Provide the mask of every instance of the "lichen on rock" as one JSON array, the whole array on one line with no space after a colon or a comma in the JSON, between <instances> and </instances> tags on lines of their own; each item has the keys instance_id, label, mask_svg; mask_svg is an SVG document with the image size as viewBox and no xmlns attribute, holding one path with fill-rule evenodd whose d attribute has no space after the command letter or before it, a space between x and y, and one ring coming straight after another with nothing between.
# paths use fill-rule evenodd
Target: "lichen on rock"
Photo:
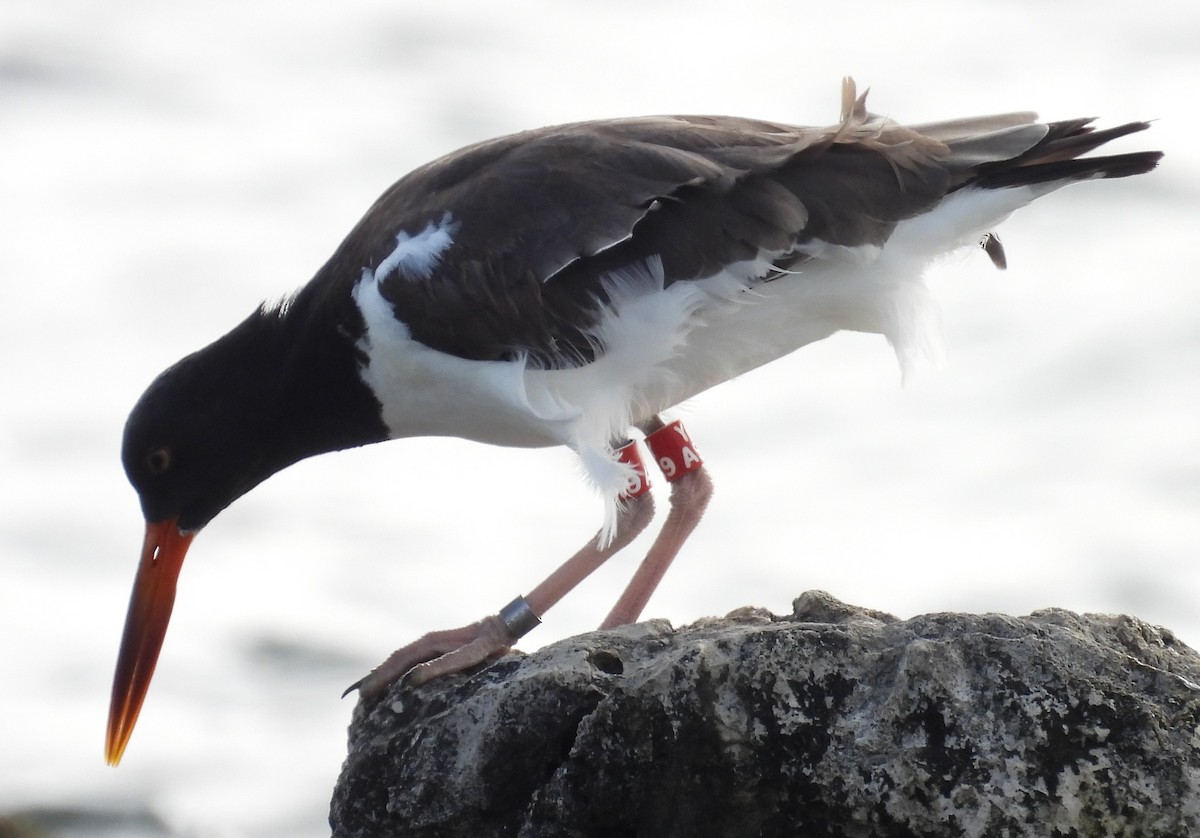
<instances>
[{"instance_id":1,"label":"lichen on rock","mask_svg":"<svg viewBox=\"0 0 1200 838\"><path fill-rule=\"evenodd\" d=\"M482 671L410 689L398 684L378 702L355 709L348 753L330 816L335 836L523 836L652 836L656 838L719 836L1186 836L1200 832L1200 656L1166 632L1133 618L1043 610L1027 616L932 614L903 621L814 592L800 596L787 617L749 608L677 629L660 620L570 638L528 655L512 653Z\"/></svg>"}]
</instances>

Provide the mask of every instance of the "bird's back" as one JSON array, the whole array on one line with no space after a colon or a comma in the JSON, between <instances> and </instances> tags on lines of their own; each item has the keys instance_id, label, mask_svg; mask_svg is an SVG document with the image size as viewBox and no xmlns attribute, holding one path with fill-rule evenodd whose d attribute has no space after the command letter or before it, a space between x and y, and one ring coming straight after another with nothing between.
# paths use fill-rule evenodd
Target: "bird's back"
<instances>
[{"instance_id":1,"label":"bird's back","mask_svg":"<svg viewBox=\"0 0 1200 838\"><path fill-rule=\"evenodd\" d=\"M414 171L383 194L330 263L357 280L353 264L376 271L413 236L440 224L453 240L430 264L385 271L379 290L423 345L475 361L529 357L540 367L574 366L595 360L599 347L594 334L609 298L612 275L658 261L664 285L712 278L732 269L753 283L787 276L802 281L814 261L845 249L882 248L902 221L926 214L955 192L1064 182L1081 177L1132 174L1154 166L1154 152L1078 161L1073 158L1116 136L1146 127L1143 122L1093 134L1085 120L1040 125L1030 113L998 115L906 127L870 113L847 80L841 121L829 127L807 128L733 117L675 116L585 122L540 129L476 144ZM928 242L935 249L955 246L1039 193L1034 189L998 202L1010 209L997 213L989 202L944 243Z\"/></svg>"}]
</instances>

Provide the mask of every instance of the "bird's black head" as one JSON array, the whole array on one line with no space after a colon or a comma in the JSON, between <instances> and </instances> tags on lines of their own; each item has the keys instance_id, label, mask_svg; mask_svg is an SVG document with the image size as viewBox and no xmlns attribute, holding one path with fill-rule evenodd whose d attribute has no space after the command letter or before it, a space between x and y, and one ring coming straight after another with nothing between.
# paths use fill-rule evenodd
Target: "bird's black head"
<instances>
[{"instance_id":1,"label":"bird's black head","mask_svg":"<svg viewBox=\"0 0 1200 838\"><path fill-rule=\"evenodd\" d=\"M239 496L283 466L264 432L263 418L273 413L274 386L270 377L260 388L253 385L278 359L270 344L252 339L271 334L262 311L213 344L181 361L157 377L136 405L126 425L123 446L124 468L140 497L146 520L146 531L114 677L106 744L106 760L114 766L119 762L130 737L148 689L171 616L179 573L194 533Z\"/></svg>"},{"instance_id":2,"label":"bird's black head","mask_svg":"<svg viewBox=\"0 0 1200 838\"><path fill-rule=\"evenodd\" d=\"M125 429L122 454L125 469L140 498L146 520L146 531L114 678L105 756L114 765L120 761L144 701L172 612L178 575L194 534L232 502L271 475L304 457L386 439L379 403L357 372L362 359L355 340L363 328L348 295L339 296L315 282L282 307L260 310L222 338L163 372L151 385L133 409Z\"/></svg>"},{"instance_id":3,"label":"bird's black head","mask_svg":"<svg viewBox=\"0 0 1200 838\"><path fill-rule=\"evenodd\" d=\"M279 468L268 431L268 417L274 384L271 374L264 380L250 370L261 365L239 362L229 336L177 363L157 377L134 407L125 427L122 454L125 472L138 494L148 523L175 519L182 531L197 531L228 505Z\"/></svg>"},{"instance_id":4,"label":"bird's black head","mask_svg":"<svg viewBox=\"0 0 1200 838\"><path fill-rule=\"evenodd\" d=\"M357 373L360 359L345 325L313 326L322 320L305 316L306 298L298 298L282 308L258 310L224 337L167 369L150 386L133 409L125 428L122 457L127 475L139 495L147 523L174 519L182 532L198 530L239 497L276 472L304 457L386 439L378 404Z\"/></svg>"}]
</instances>

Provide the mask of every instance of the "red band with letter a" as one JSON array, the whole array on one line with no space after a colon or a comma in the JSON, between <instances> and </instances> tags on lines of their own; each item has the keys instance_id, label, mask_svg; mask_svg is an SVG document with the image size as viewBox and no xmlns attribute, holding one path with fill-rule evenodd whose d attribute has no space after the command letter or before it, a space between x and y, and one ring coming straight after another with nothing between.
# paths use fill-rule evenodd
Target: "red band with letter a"
<instances>
[{"instance_id":1,"label":"red band with letter a","mask_svg":"<svg viewBox=\"0 0 1200 838\"><path fill-rule=\"evenodd\" d=\"M631 476L629 486L620 496L625 499L634 498L646 493L650 489L650 484L642 458L636 441L630 441L616 450L617 460L633 467L634 472Z\"/></svg>"},{"instance_id":2,"label":"red band with letter a","mask_svg":"<svg viewBox=\"0 0 1200 838\"><path fill-rule=\"evenodd\" d=\"M676 420L646 436L645 440L647 445L667 480L671 482L678 480L688 473L701 467L704 463L694 448L687 432L680 421Z\"/></svg>"}]
</instances>

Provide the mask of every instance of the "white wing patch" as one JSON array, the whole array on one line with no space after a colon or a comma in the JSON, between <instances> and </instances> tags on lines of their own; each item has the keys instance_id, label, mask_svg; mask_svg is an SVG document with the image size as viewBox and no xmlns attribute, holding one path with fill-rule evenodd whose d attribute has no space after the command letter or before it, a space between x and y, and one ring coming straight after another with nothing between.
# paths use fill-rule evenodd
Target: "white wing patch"
<instances>
[{"instance_id":1,"label":"white wing patch","mask_svg":"<svg viewBox=\"0 0 1200 838\"><path fill-rule=\"evenodd\" d=\"M427 280L441 260L444 253L453 243L453 238L461 225L454 220L451 213L446 212L439 221L432 221L422 230L414 235L401 231L396 236L396 247L389 256L385 258L375 270L374 279L378 282L383 280L391 273L398 272L402 277L411 281Z\"/></svg>"}]
</instances>

